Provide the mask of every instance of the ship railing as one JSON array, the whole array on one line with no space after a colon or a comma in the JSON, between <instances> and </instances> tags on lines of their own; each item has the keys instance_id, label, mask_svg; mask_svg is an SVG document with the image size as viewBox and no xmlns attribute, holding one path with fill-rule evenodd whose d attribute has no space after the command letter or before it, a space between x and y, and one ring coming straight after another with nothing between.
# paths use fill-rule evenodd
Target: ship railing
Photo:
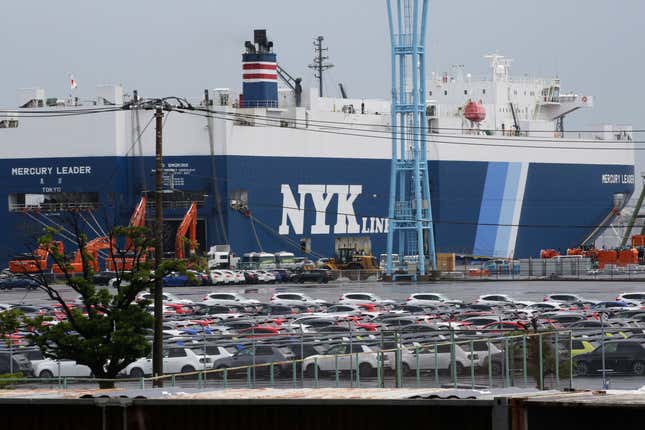
<instances>
[{"instance_id":1,"label":"ship railing","mask_svg":"<svg viewBox=\"0 0 645 430\"><path fill-rule=\"evenodd\" d=\"M276 100L243 100L242 104L242 108L278 108L280 103Z\"/></svg>"},{"instance_id":2,"label":"ship railing","mask_svg":"<svg viewBox=\"0 0 645 430\"><path fill-rule=\"evenodd\" d=\"M35 205L14 203L9 203L9 208L10 212L56 212L78 210L92 210L97 207L97 203L85 202L62 202L60 203L43 203Z\"/></svg>"}]
</instances>

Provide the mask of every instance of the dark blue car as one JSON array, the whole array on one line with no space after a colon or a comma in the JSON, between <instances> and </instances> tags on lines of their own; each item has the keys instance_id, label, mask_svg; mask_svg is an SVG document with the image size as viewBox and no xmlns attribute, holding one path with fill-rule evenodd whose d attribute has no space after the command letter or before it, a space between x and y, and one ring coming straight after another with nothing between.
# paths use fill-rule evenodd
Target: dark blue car
<instances>
[{"instance_id":1,"label":"dark blue car","mask_svg":"<svg viewBox=\"0 0 645 430\"><path fill-rule=\"evenodd\" d=\"M21 277L8 277L4 278L0 278L0 290L10 290L14 288L25 288L31 290L36 289L39 285L37 282L29 278Z\"/></svg>"},{"instance_id":2,"label":"dark blue car","mask_svg":"<svg viewBox=\"0 0 645 430\"><path fill-rule=\"evenodd\" d=\"M179 287L193 285L197 285L200 283L196 279L180 273L171 273L163 278L163 283L165 287Z\"/></svg>"}]
</instances>

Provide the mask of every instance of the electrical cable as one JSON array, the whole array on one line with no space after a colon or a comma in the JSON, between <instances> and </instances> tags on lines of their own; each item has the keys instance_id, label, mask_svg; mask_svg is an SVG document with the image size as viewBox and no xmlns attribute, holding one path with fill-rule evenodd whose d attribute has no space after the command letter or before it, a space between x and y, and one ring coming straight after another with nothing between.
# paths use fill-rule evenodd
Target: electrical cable
<instances>
[{"instance_id":1,"label":"electrical cable","mask_svg":"<svg viewBox=\"0 0 645 430\"><path fill-rule=\"evenodd\" d=\"M527 149L560 150L593 150L614 151L619 150L632 151L645 150L645 146L641 147L583 147L561 146L552 146L521 144L482 143L445 141L440 139L450 136L446 134L430 135L424 141L428 143L463 146L512 148ZM391 133L380 135L370 135L309 128L287 128L290 130L295 131L337 135L374 139L386 140L391 141L392 139ZM236 119L207 114L203 114L191 111L174 110L181 113L203 117L210 117L227 121L238 121ZM645 140L641 141L624 141L630 145L639 144L645 144ZM263 126L279 128L284 128L279 125L267 124L259 124ZM413 142L414 138L406 137L402 139L399 137L398 141L406 141ZM561 143L556 140L545 140L542 142ZM454 135L450 138L464 138L465 136L456 136ZM268 119L265 121L281 121L278 119ZM474 135L469 138L479 138ZM587 143L591 141L583 142L580 143ZM374 133L380 133L375 130Z\"/></svg>"}]
</instances>

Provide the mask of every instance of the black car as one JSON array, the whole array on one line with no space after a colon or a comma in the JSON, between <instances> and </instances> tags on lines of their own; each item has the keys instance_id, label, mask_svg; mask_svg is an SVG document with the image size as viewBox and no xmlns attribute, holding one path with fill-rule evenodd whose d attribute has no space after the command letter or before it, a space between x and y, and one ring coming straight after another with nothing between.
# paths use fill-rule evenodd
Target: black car
<instances>
[{"instance_id":1,"label":"black car","mask_svg":"<svg viewBox=\"0 0 645 430\"><path fill-rule=\"evenodd\" d=\"M262 316L285 315L292 315L297 313L297 309L293 306L285 305L263 304L257 313L258 316Z\"/></svg>"},{"instance_id":2,"label":"black car","mask_svg":"<svg viewBox=\"0 0 645 430\"><path fill-rule=\"evenodd\" d=\"M322 269L314 269L312 270L302 270L291 274L290 281L297 283L311 282L326 283L331 280L331 276L328 270Z\"/></svg>"},{"instance_id":3,"label":"black car","mask_svg":"<svg viewBox=\"0 0 645 430\"><path fill-rule=\"evenodd\" d=\"M619 341L608 341L604 342L605 369L611 370L612 372L633 374L639 376L645 375L645 343L640 341L624 340ZM574 358L574 367L577 375L598 375L600 370L602 370L602 354L603 346L601 345L589 353L579 355Z\"/></svg>"},{"instance_id":4,"label":"black car","mask_svg":"<svg viewBox=\"0 0 645 430\"><path fill-rule=\"evenodd\" d=\"M14 374L19 373L26 377L34 377L34 370L31 363L25 354L13 352L12 354L9 350L4 349L0 351L0 374L9 374L13 371ZM10 359L13 359L13 369L10 363Z\"/></svg>"},{"instance_id":5,"label":"black car","mask_svg":"<svg viewBox=\"0 0 645 430\"><path fill-rule=\"evenodd\" d=\"M13 304L15 305L11 305L12 309L18 309L24 313L27 314L33 314L44 313L48 311L48 307L40 307L31 305L21 304Z\"/></svg>"},{"instance_id":6,"label":"black car","mask_svg":"<svg viewBox=\"0 0 645 430\"><path fill-rule=\"evenodd\" d=\"M0 278L0 290L10 290L14 288L25 288L29 290L35 290L40 285L34 280L29 278L23 277L8 277L4 278Z\"/></svg>"},{"instance_id":7,"label":"black car","mask_svg":"<svg viewBox=\"0 0 645 430\"><path fill-rule=\"evenodd\" d=\"M112 279L117 278L117 273L112 271L104 271L96 273L93 277L93 283L96 285L100 285L105 286L109 285L109 281Z\"/></svg>"}]
</instances>

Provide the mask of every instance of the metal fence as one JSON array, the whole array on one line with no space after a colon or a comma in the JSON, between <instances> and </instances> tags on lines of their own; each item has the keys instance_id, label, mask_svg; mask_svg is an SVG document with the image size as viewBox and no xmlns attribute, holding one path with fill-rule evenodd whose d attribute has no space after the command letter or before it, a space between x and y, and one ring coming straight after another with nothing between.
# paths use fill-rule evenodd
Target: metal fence
<instances>
[{"instance_id":1,"label":"metal fence","mask_svg":"<svg viewBox=\"0 0 645 430\"><path fill-rule=\"evenodd\" d=\"M117 387L150 388L156 380L162 380L165 386L217 389L238 388L263 388L378 387L389 388L434 387L494 388L519 386L545 389L572 388L575 370L572 358L573 332L553 331L528 334L503 333L493 336L455 340L455 331L450 331L447 338L401 346L402 335L393 333L390 337L381 336L380 347L378 342L370 352L353 352L351 345L360 343L358 338L345 339L345 345L350 345L348 353L316 356L295 360L261 363L236 367L202 370L156 377L120 378L112 381ZM50 378L23 378L10 376L0 379L0 385L60 388L94 386L102 380L94 378L58 377ZM394 348L386 346L395 342Z\"/></svg>"},{"instance_id":2,"label":"metal fence","mask_svg":"<svg viewBox=\"0 0 645 430\"><path fill-rule=\"evenodd\" d=\"M449 271L445 270L438 272L435 279L448 280L481 281L500 280L597 280L645 280L645 266L637 265L621 266L608 265L601 269L596 269L586 262L576 260L559 263L551 260L537 259L529 259L515 265L493 266L485 262L460 265ZM338 270L332 272L331 280L336 281L362 281L366 282L382 280L385 273L381 270ZM400 278L405 279L405 274Z\"/></svg>"}]
</instances>

